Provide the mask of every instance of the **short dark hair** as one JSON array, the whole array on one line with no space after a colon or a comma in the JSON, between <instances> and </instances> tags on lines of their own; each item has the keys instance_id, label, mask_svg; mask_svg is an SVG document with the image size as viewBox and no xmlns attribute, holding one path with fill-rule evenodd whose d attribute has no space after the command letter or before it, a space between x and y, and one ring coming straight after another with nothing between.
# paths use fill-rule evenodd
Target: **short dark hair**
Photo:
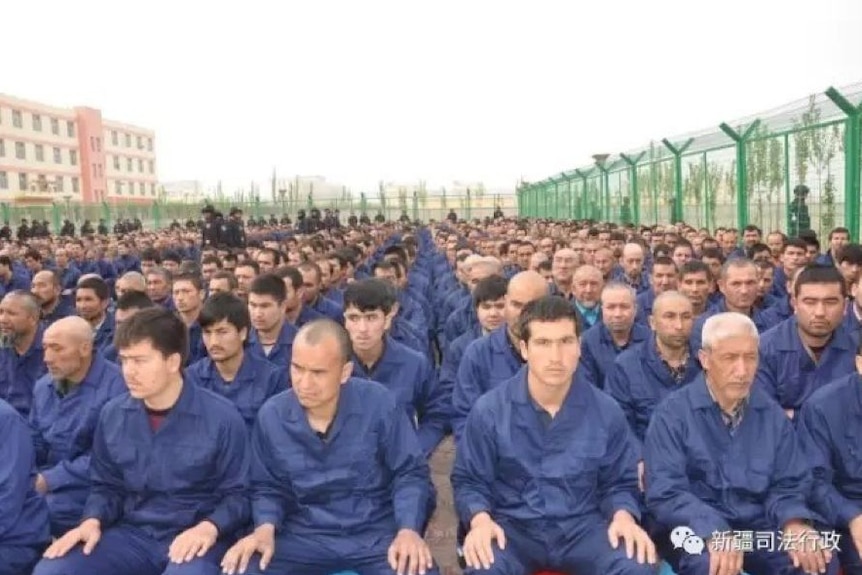
<instances>
[{"instance_id":1,"label":"short dark hair","mask_svg":"<svg viewBox=\"0 0 862 575\"><path fill-rule=\"evenodd\" d=\"M144 309L157 306L147 295L146 293L138 291L128 291L118 298L116 305L116 309L126 311L133 309Z\"/></svg>"},{"instance_id":2,"label":"short dark hair","mask_svg":"<svg viewBox=\"0 0 862 575\"><path fill-rule=\"evenodd\" d=\"M690 260L681 267L679 271L679 277L682 278L688 275L701 273L705 273L709 281L713 280L712 275L708 265L699 260Z\"/></svg>"},{"instance_id":3,"label":"short dark hair","mask_svg":"<svg viewBox=\"0 0 862 575\"><path fill-rule=\"evenodd\" d=\"M102 278L94 277L88 277L79 282L76 287L77 290L84 289L91 289L93 291L100 301L105 301L109 299L110 295L110 291L108 285Z\"/></svg>"},{"instance_id":4,"label":"short dark hair","mask_svg":"<svg viewBox=\"0 0 862 575\"><path fill-rule=\"evenodd\" d=\"M270 273L260 275L254 279L249 289L250 294L265 296L271 296L280 304L286 300L287 292L284 282L279 276Z\"/></svg>"},{"instance_id":5,"label":"short dark hair","mask_svg":"<svg viewBox=\"0 0 862 575\"><path fill-rule=\"evenodd\" d=\"M148 341L165 359L176 354L180 356L181 364L185 364L188 353L188 329L179 317L171 311L160 306L156 306L148 309L143 309L119 325L115 334L114 343L117 350L121 350L141 342Z\"/></svg>"},{"instance_id":6,"label":"short dark hair","mask_svg":"<svg viewBox=\"0 0 862 575\"><path fill-rule=\"evenodd\" d=\"M809 264L800 271L796 277L793 287L793 296L797 298L800 292L801 286L808 284L839 284L842 296L846 298L847 292L847 287L844 277L834 265Z\"/></svg>"},{"instance_id":7,"label":"short dark hair","mask_svg":"<svg viewBox=\"0 0 862 575\"><path fill-rule=\"evenodd\" d=\"M367 312L379 310L386 314L390 313L397 300L393 288L385 281L375 278L368 278L348 284L343 295L344 311L353 306L363 312Z\"/></svg>"},{"instance_id":8,"label":"short dark hair","mask_svg":"<svg viewBox=\"0 0 862 575\"><path fill-rule=\"evenodd\" d=\"M235 269L241 267L249 267L253 269L256 275L260 273L260 268L259 264L255 261L250 259L247 259L241 262L238 261Z\"/></svg>"},{"instance_id":9,"label":"short dark hair","mask_svg":"<svg viewBox=\"0 0 862 575\"><path fill-rule=\"evenodd\" d=\"M194 288L198 291L202 291L204 287L202 279L200 275L195 273L181 273L173 277L172 283L174 286L178 282L184 281L192 284Z\"/></svg>"},{"instance_id":10,"label":"short dark hair","mask_svg":"<svg viewBox=\"0 0 862 575\"><path fill-rule=\"evenodd\" d=\"M473 304L477 307L483 303L497 301L505 296L507 292L508 280L498 275L493 275L479 281L474 288L472 294Z\"/></svg>"},{"instance_id":11,"label":"short dark hair","mask_svg":"<svg viewBox=\"0 0 862 575\"><path fill-rule=\"evenodd\" d=\"M755 243L747 250L746 255L748 258L753 260L755 255L760 253L765 252L771 253L769 246L763 243Z\"/></svg>"},{"instance_id":12,"label":"short dark hair","mask_svg":"<svg viewBox=\"0 0 862 575\"><path fill-rule=\"evenodd\" d=\"M656 266L662 265L665 266L672 266L676 272L677 271L677 267L675 262L670 257L664 256L659 256L654 258L652 266L654 270Z\"/></svg>"},{"instance_id":13,"label":"short dark hair","mask_svg":"<svg viewBox=\"0 0 862 575\"><path fill-rule=\"evenodd\" d=\"M219 270L211 276L210 280L217 279L223 279L228 281L229 286L231 290L235 290L238 286L238 282L235 275L231 272L223 270Z\"/></svg>"},{"instance_id":14,"label":"short dark hair","mask_svg":"<svg viewBox=\"0 0 862 575\"><path fill-rule=\"evenodd\" d=\"M211 326L224 320L231 324L239 331L243 329L250 330L251 326L250 314L246 303L235 295L228 293L217 293L208 298L202 307L198 319L198 321L202 329L206 329Z\"/></svg>"},{"instance_id":15,"label":"short dark hair","mask_svg":"<svg viewBox=\"0 0 862 575\"><path fill-rule=\"evenodd\" d=\"M794 247L802 250L807 252L807 245L803 239L797 238L789 238L783 245L782 250L782 254L788 249L786 248Z\"/></svg>"},{"instance_id":16,"label":"short dark hair","mask_svg":"<svg viewBox=\"0 0 862 575\"><path fill-rule=\"evenodd\" d=\"M399 279L403 276L401 266L393 262L385 260L379 260L373 265L371 270L373 275L375 275L377 270L386 271L393 271Z\"/></svg>"},{"instance_id":17,"label":"short dark hair","mask_svg":"<svg viewBox=\"0 0 862 575\"><path fill-rule=\"evenodd\" d=\"M560 296L544 296L525 305L521 312L518 322L519 339L525 343L529 341L531 334L530 326L534 322L552 322L569 319L573 322L576 336L580 339L581 327L577 313L572 305Z\"/></svg>"},{"instance_id":18,"label":"short dark hair","mask_svg":"<svg viewBox=\"0 0 862 575\"><path fill-rule=\"evenodd\" d=\"M303 279L301 274L298 269L292 266L281 266L274 272L277 276L283 279L289 279L294 291L301 289L303 286Z\"/></svg>"},{"instance_id":19,"label":"short dark hair","mask_svg":"<svg viewBox=\"0 0 862 575\"><path fill-rule=\"evenodd\" d=\"M702 250L701 256L701 260L705 258L714 259L718 260L722 265L726 259L724 255L719 248L707 248Z\"/></svg>"},{"instance_id":20,"label":"short dark hair","mask_svg":"<svg viewBox=\"0 0 862 575\"><path fill-rule=\"evenodd\" d=\"M208 264L215 264L218 269L222 269L222 260L216 256L205 256L201 261L201 266Z\"/></svg>"},{"instance_id":21,"label":"short dark hair","mask_svg":"<svg viewBox=\"0 0 862 575\"><path fill-rule=\"evenodd\" d=\"M152 248L147 248L142 251L140 257L140 261L151 261L158 265L162 263L162 257L156 249Z\"/></svg>"},{"instance_id":22,"label":"short dark hair","mask_svg":"<svg viewBox=\"0 0 862 575\"><path fill-rule=\"evenodd\" d=\"M862 265L862 245L851 243L841 247L837 255L838 263L848 262L849 264Z\"/></svg>"}]
</instances>

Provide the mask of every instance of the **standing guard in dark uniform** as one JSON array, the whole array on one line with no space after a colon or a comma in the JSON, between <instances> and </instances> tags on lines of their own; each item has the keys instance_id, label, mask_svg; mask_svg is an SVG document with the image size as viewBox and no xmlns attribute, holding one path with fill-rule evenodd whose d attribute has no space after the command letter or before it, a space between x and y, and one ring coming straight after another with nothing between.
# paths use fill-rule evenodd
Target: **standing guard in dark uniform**
<instances>
[{"instance_id":1,"label":"standing guard in dark uniform","mask_svg":"<svg viewBox=\"0 0 862 575\"><path fill-rule=\"evenodd\" d=\"M242 218L243 214L242 210L237 207L232 207L229 213L229 218L223 227L225 232L224 236L222 240L225 245L230 248L246 248L246 234Z\"/></svg>"},{"instance_id":2,"label":"standing guard in dark uniform","mask_svg":"<svg viewBox=\"0 0 862 575\"><path fill-rule=\"evenodd\" d=\"M220 244L221 228L221 222L216 222L216 211L212 205L206 205L201 212L203 218L202 233L202 245L216 247Z\"/></svg>"}]
</instances>

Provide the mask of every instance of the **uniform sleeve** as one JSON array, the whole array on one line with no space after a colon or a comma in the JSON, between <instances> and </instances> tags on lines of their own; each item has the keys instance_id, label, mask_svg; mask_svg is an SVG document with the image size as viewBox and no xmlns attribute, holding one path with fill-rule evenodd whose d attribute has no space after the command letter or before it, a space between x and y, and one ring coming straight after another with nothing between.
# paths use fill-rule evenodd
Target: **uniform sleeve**
<instances>
[{"instance_id":1,"label":"uniform sleeve","mask_svg":"<svg viewBox=\"0 0 862 575\"><path fill-rule=\"evenodd\" d=\"M767 354L767 350L761 344L760 353L760 359L758 363L758 368L756 373L754 385L758 387L762 390L770 397L780 404L782 404L778 396L777 378L773 364L772 358Z\"/></svg>"},{"instance_id":2,"label":"uniform sleeve","mask_svg":"<svg viewBox=\"0 0 862 575\"><path fill-rule=\"evenodd\" d=\"M636 456L639 460L643 458L643 445L641 440L637 435L637 422L636 411L630 385L631 381L624 368L620 363L615 361L605 379L605 391L615 400L622 410L628 426L631 431L631 441L636 450Z\"/></svg>"},{"instance_id":3,"label":"uniform sleeve","mask_svg":"<svg viewBox=\"0 0 862 575\"><path fill-rule=\"evenodd\" d=\"M218 462L217 475L222 478L218 490L220 501L207 520L215 525L222 536L232 534L248 523L250 516L249 488L250 484L250 459L246 426L238 412L232 413L223 419L220 455Z\"/></svg>"},{"instance_id":4,"label":"uniform sleeve","mask_svg":"<svg viewBox=\"0 0 862 575\"><path fill-rule=\"evenodd\" d=\"M125 483L122 471L113 460L110 453L107 441L106 433L111 412L103 410L95 432L89 470L91 486L83 514L84 519L93 518L99 520L103 529L115 523L121 518L123 511L125 488Z\"/></svg>"},{"instance_id":5,"label":"uniform sleeve","mask_svg":"<svg viewBox=\"0 0 862 575\"><path fill-rule=\"evenodd\" d=\"M602 415L608 423L608 436L607 451L604 457L599 471L598 484L600 508L609 521L617 511L623 510L629 512L635 519L640 519L639 493L637 465L640 455L639 450L635 448L634 438L621 412L614 404L604 409Z\"/></svg>"},{"instance_id":6,"label":"uniform sleeve","mask_svg":"<svg viewBox=\"0 0 862 575\"><path fill-rule=\"evenodd\" d=\"M666 402L654 413L648 429L644 446L646 501L648 510L660 524L668 526L688 526L701 538L708 539L715 531L729 531L730 527L720 513L702 501L690 491L690 484L686 474L687 462L685 452L685 432L679 419L672 414L671 410L680 406Z\"/></svg>"},{"instance_id":7,"label":"uniform sleeve","mask_svg":"<svg viewBox=\"0 0 862 575\"><path fill-rule=\"evenodd\" d=\"M454 492L456 509L463 525L469 525L473 517L481 512L493 513L492 487L496 477L496 469L497 451L494 431L484 412L474 410L467 418L462 437L456 450L456 456L451 481Z\"/></svg>"},{"instance_id":8,"label":"uniform sleeve","mask_svg":"<svg viewBox=\"0 0 862 575\"><path fill-rule=\"evenodd\" d=\"M409 529L422 534L435 506L434 493L427 461L421 447L416 433L405 411L396 405L393 397L391 406L387 409L382 423L383 429L381 437L385 463L392 474L392 494L395 519L399 530Z\"/></svg>"},{"instance_id":9,"label":"uniform sleeve","mask_svg":"<svg viewBox=\"0 0 862 575\"><path fill-rule=\"evenodd\" d=\"M0 431L4 440L0 443L0 511L0 541L4 540L7 533L16 528L31 488L31 473L35 460L30 430L25 420L11 413L0 419Z\"/></svg>"},{"instance_id":10,"label":"uniform sleeve","mask_svg":"<svg viewBox=\"0 0 862 575\"><path fill-rule=\"evenodd\" d=\"M451 415L451 398L439 384L435 371L428 362L423 360L421 371L421 396L420 401L418 434L420 444L426 456L430 456L445 436L450 425Z\"/></svg>"},{"instance_id":11,"label":"uniform sleeve","mask_svg":"<svg viewBox=\"0 0 862 575\"><path fill-rule=\"evenodd\" d=\"M811 466L813 477L813 487L810 502L814 510L823 516L829 525L839 528L846 528L852 519L862 514L862 505L857 501L852 500L841 494L834 484L835 473L832 463L840 446L836 446L831 436L829 421L818 405L809 401L803 405L797 425L797 430L805 463Z\"/></svg>"},{"instance_id":12,"label":"uniform sleeve","mask_svg":"<svg viewBox=\"0 0 862 575\"><path fill-rule=\"evenodd\" d=\"M601 381L600 374L596 359L593 352L592 346L585 342L582 346L582 352L578 367L584 377L594 385L600 389L604 389L604 381Z\"/></svg>"},{"instance_id":13,"label":"uniform sleeve","mask_svg":"<svg viewBox=\"0 0 862 575\"><path fill-rule=\"evenodd\" d=\"M475 351L475 342L468 347L458 368L453 393L453 403L452 426L456 444L460 441L468 415L473 406L483 393L480 386L481 372L480 359Z\"/></svg>"},{"instance_id":14,"label":"uniform sleeve","mask_svg":"<svg viewBox=\"0 0 862 575\"><path fill-rule=\"evenodd\" d=\"M269 523L279 530L287 515L297 509L297 499L290 482L287 478L279 476L274 470L278 469L277 454L272 442L281 440L271 431L279 427L270 424L270 420L276 416L275 411L264 409L259 413L257 422L252 434L251 451L252 516L255 528Z\"/></svg>"},{"instance_id":15,"label":"uniform sleeve","mask_svg":"<svg viewBox=\"0 0 862 575\"><path fill-rule=\"evenodd\" d=\"M56 491L60 489L72 486L88 488L90 484L88 474L90 463L90 454L87 453L70 460L65 460L58 463L53 467L41 471L50 491Z\"/></svg>"},{"instance_id":16,"label":"uniform sleeve","mask_svg":"<svg viewBox=\"0 0 862 575\"><path fill-rule=\"evenodd\" d=\"M451 424L451 418L453 395L454 388L460 361L463 356L463 348L455 347L454 342L448 346L443 355L442 360L440 365L438 381L438 385L441 389L441 393L445 395L449 404L448 408L450 412L450 426Z\"/></svg>"}]
</instances>

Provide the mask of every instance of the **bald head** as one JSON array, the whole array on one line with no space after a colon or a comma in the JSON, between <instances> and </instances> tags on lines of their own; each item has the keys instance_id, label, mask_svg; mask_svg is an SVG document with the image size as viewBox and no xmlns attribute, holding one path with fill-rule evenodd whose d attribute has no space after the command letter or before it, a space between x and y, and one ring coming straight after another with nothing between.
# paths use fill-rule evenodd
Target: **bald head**
<instances>
[{"instance_id":1,"label":"bald head","mask_svg":"<svg viewBox=\"0 0 862 575\"><path fill-rule=\"evenodd\" d=\"M137 292L146 293L146 279L141 273L132 271L125 274L117 280L115 287L118 297L128 292Z\"/></svg>"},{"instance_id":2,"label":"bald head","mask_svg":"<svg viewBox=\"0 0 862 575\"><path fill-rule=\"evenodd\" d=\"M57 274L51 270L42 270L33 275L33 282L43 282L47 284L60 284L59 279Z\"/></svg>"},{"instance_id":3,"label":"bald head","mask_svg":"<svg viewBox=\"0 0 862 575\"><path fill-rule=\"evenodd\" d=\"M548 285L542 275L534 271L530 270L515 274L510 280L508 286L507 294L511 294L515 292L526 294L535 294L535 296L525 301L520 302L525 304L548 294Z\"/></svg>"},{"instance_id":4,"label":"bald head","mask_svg":"<svg viewBox=\"0 0 862 575\"><path fill-rule=\"evenodd\" d=\"M602 272L596 267L589 265L583 265L576 269L573 275L574 282L581 281L596 280L602 283L603 279Z\"/></svg>"},{"instance_id":5,"label":"bald head","mask_svg":"<svg viewBox=\"0 0 862 575\"><path fill-rule=\"evenodd\" d=\"M349 361L352 355L352 344L348 333L341 325L334 321L327 319L319 319L308 323L300 329L294 339L294 346L303 345L314 347L322 345L331 347L343 365Z\"/></svg>"},{"instance_id":6,"label":"bald head","mask_svg":"<svg viewBox=\"0 0 862 575\"><path fill-rule=\"evenodd\" d=\"M628 243L623 246L622 253L622 258L629 258L638 257L643 258L644 254L644 250L639 244L635 243Z\"/></svg>"},{"instance_id":7,"label":"bald head","mask_svg":"<svg viewBox=\"0 0 862 575\"><path fill-rule=\"evenodd\" d=\"M656 297L653 306L653 315L659 315L667 309L673 308L680 309L688 309L690 313L693 309L690 299L679 292L675 291L666 291Z\"/></svg>"},{"instance_id":8,"label":"bald head","mask_svg":"<svg viewBox=\"0 0 862 575\"><path fill-rule=\"evenodd\" d=\"M88 342L92 342L93 336L92 328L86 320L77 316L70 316L58 320L46 329L44 336L45 339L63 339L71 343L80 344Z\"/></svg>"}]
</instances>

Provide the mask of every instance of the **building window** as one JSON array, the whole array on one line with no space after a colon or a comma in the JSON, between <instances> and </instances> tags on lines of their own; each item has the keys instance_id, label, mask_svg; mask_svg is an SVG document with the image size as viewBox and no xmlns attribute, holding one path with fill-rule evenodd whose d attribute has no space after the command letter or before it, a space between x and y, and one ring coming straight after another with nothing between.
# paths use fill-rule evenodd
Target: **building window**
<instances>
[{"instance_id":1,"label":"building window","mask_svg":"<svg viewBox=\"0 0 862 575\"><path fill-rule=\"evenodd\" d=\"M128 147L126 148L131 147L131 135L127 133L125 135L125 146Z\"/></svg>"},{"instance_id":2,"label":"building window","mask_svg":"<svg viewBox=\"0 0 862 575\"><path fill-rule=\"evenodd\" d=\"M16 159L22 160L26 160L26 150L24 142L16 142L15 145L16 155Z\"/></svg>"},{"instance_id":3,"label":"building window","mask_svg":"<svg viewBox=\"0 0 862 575\"><path fill-rule=\"evenodd\" d=\"M54 146L53 150L53 154L54 162L58 164L62 164L62 152L60 148Z\"/></svg>"},{"instance_id":4,"label":"building window","mask_svg":"<svg viewBox=\"0 0 862 575\"><path fill-rule=\"evenodd\" d=\"M69 138L75 137L75 126L73 121L67 121L67 134Z\"/></svg>"},{"instance_id":5,"label":"building window","mask_svg":"<svg viewBox=\"0 0 862 575\"><path fill-rule=\"evenodd\" d=\"M78 162L77 157L77 151L75 150L71 150L69 151L70 163L71 165L76 166Z\"/></svg>"},{"instance_id":6,"label":"building window","mask_svg":"<svg viewBox=\"0 0 862 575\"><path fill-rule=\"evenodd\" d=\"M115 155L113 157L113 166L116 171L120 171L120 165L119 156Z\"/></svg>"},{"instance_id":7,"label":"building window","mask_svg":"<svg viewBox=\"0 0 862 575\"><path fill-rule=\"evenodd\" d=\"M90 139L91 147L91 151L95 152L96 151L95 138L91 136Z\"/></svg>"},{"instance_id":8,"label":"building window","mask_svg":"<svg viewBox=\"0 0 862 575\"><path fill-rule=\"evenodd\" d=\"M64 179L66 179L62 176L56 176L55 179L55 191L59 192L63 192L64 190Z\"/></svg>"},{"instance_id":9,"label":"building window","mask_svg":"<svg viewBox=\"0 0 862 575\"><path fill-rule=\"evenodd\" d=\"M142 159L138 159L138 170L140 173L144 173L144 164Z\"/></svg>"},{"instance_id":10,"label":"building window","mask_svg":"<svg viewBox=\"0 0 862 575\"><path fill-rule=\"evenodd\" d=\"M96 145L96 151L97 153L101 153L101 139L100 137L96 137L95 141Z\"/></svg>"},{"instance_id":11,"label":"building window","mask_svg":"<svg viewBox=\"0 0 862 575\"><path fill-rule=\"evenodd\" d=\"M13 127L18 128L23 128L22 113L18 110L13 110L12 115Z\"/></svg>"},{"instance_id":12,"label":"building window","mask_svg":"<svg viewBox=\"0 0 862 575\"><path fill-rule=\"evenodd\" d=\"M53 135L59 135L59 120L56 118L52 118L50 119L51 127L51 131Z\"/></svg>"},{"instance_id":13,"label":"building window","mask_svg":"<svg viewBox=\"0 0 862 575\"><path fill-rule=\"evenodd\" d=\"M111 135L112 141L112 145L117 146L118 144L118 134L116 130L112 130Z\"/></svg>"},{"instance_id":14,"label":"building window","mask_svg":"<svg viewBox=\"0 0 862 575\"><path fill-rule=\"evenodd\" d=\"M41 132L42 128L41 116L37 114L33 114L32 117L32 126L34 131Z\"/></svg>"},{"instance_id":15,"label":"building window","mask_svg":"<svg viewBox=\"0 0 862 575\"><path fill-rule=\"evenodd\" d=\"M142 137L140 135L136 137L137 141L137 148L140 150L144 149Z\"/></svg>"},{"instance_id":16,"label":"building window","mask_svg":"<svg viewBox=\"0 0 862 575\"><path fill-rule=\"evenodd\" d=\"M92 164L92 170L93 176L94 178L98 178L98 168L97 164Z\"/></svg>"},{"instance_id":17,"label":"building window","mask_svg":"<svg viewBox=\"0 0 862 575\"><path fill-rule=\"evenodd\" d=\"M79 191L79 178L77 177L72 177L72 189L73 193L78 193Z\"/></svg>"},{"instance_id":18,"label":"building window","mask_svg":"<svg viewBox=\"0 0 862 575\"><path fill-rule=\"evenodd\" d=\"M129 172L133 172L133 163L131 158L127 158L127 171Z\"/></svg>"},{"instance_id":19,"label":"building window","mask_svg":"<svg viewBox=\"0 0 862 575\"><path fill-rule=\"evenodd\" d=\"M154 174L154 162L151 160L149 160L149 172L150 174Z\"/></svg>"},{"instance_id":20,"label":"building window","mask_svg":"<svg viewBox=\"0 0 862 575\"><path fill-rule=\"evenodd\" d=\"M0 189L4 190L8 189L8 180L7 173L4 171L0 171Z\"/></svg>"},{"instance_id":21,"label":"building window","mask_svg":"<svg viewBox=\"0 0 862 575\"><path fill-rule=\"evenodd\" d=\"M43 145L39 144L35 144L35 155L36 161L43 162L44 162L44 149Z\"/></svg>"},{"instance_id":22,"label":"building window","mask_svg":"<svg viewBox=\"0 0 862 575\"><path fill-rule=\"evenodd\" d=\"M153 142L152 138L148 138L147 141L147 145L148 151L152 152L153 150Z\"/></svg>"},{"instance_id":23,"label":"building window","mask_svg":"<svg viewBox=\"0 0 862 575\"><path fill-rule=\"evenodd\" d=\"M139 182L139 193L141 196L145 195L145 185L143 182Z\"/></svg>"},{"instance_id":24,"label":"building window","mask_svg":"<svg viewBox=\"0 0 862 575\"><path fill-rule=\"evenodd\" d=\"M122 182L116 180L115 185L115 195L122 195Z\"/></svg>"},{"instance_id":25,"label":"building window","mask_svg":"<svg viewBox=\"0 0 862 575\"><path fill-rule=\"evenodd\" d=\"M5 157L5 143L3 139L0 139L0 157Z\"/></svg>"},{"instance_id":26,"label":"building window","mask_svg":"<svg viewBox=\"0 0 862 575\"><path fill-rule=\"evenodd\" d=\"M156 194L156 188L155 184L150 184L150 190L151 196L155 196Z\"/></svg>"},{"instance_id":27,"label":"building window","mask_svg":"<svg viewBox=\"0 0 862 575\"><path fill-rule=\"evenodd\" d=\"M19 190L24 191L28 190L28 181L27 174L25 173L20 173L19 176Z\"/></svg>"}]
</instances>

